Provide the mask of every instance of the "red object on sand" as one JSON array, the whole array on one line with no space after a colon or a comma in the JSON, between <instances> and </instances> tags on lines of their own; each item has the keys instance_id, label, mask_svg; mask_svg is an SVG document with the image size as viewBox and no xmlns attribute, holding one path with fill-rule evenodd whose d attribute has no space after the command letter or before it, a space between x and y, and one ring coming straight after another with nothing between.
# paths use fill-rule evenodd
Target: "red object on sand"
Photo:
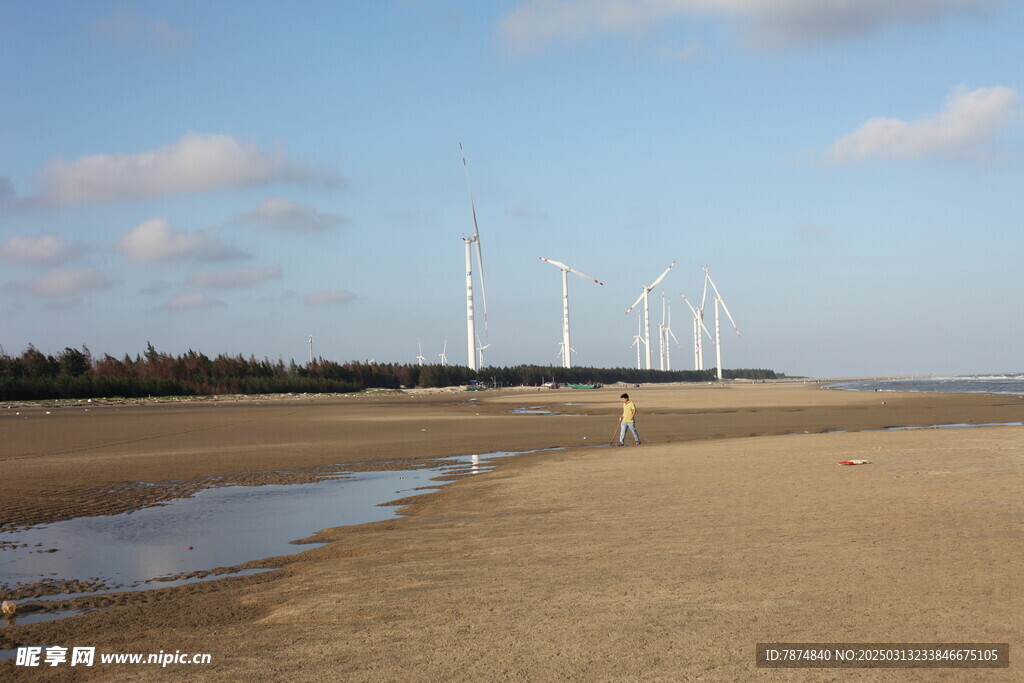
<instances>
[{"instance_id":1,"label":"red object on sand","mask_svg":"<svg viewBox=\"0 0 1024 683\"><path fill-rule=\"evenodd\" d=\"M849 466L858 465L869 464L869 461L863 460L853 460L849 461L840 461L836 464Z\"/></svg>"}]
</instances>

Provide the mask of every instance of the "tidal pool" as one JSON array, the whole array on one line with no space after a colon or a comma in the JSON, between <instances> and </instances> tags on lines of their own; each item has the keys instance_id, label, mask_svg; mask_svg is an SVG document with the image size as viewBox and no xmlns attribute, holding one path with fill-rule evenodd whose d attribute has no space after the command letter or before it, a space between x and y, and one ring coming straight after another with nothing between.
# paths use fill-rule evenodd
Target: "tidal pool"
<instances>
[{"instance_id":1,"label":"tidal pool","mask_svg":"<svg viewBox=\"0 0 1024 683\"><path fill-rule=\"evenodd\" d=\"M301 552L309 546L291 543L322 529L378 521L396 516L396 508L383 505L393 500L443 486L445 481L430 481L437 476L484 472L489 460L517 454L509 451L447 458L451 464L429 469L348 473L339 471L336 478L308 484L249 486L225 486L203 490L190 497L172 500L166 504L114 515L78 518L0 534L0 587L73 580L105 585L107 589L89 593L165 587L197 580L185 578L165 582L152 580L236 565L258 559ZM65 599L75 595L65 594L42 599Z\"/></svg>"}]
</instances>

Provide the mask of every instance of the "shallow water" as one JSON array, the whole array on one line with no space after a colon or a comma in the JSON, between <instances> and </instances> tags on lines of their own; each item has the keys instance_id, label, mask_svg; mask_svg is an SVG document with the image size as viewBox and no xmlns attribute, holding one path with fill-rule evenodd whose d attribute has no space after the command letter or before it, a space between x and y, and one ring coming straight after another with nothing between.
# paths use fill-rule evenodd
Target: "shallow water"
<instances>
[{"instance_id":1,"label":"shallow water","mask_svg":"<svg viewBox=\"0 0 1024 683\"><path fill-rule=\"evenodd\" d=\"M9 616L0 621L0 628L4 628L10 626L31 624L62 619L94 610L57 610L59 611L41 612L37 612L26 614Z\"/></svg>"},{"instance_id":2,"label":"shallow water","mask_svg":"<svg viewBox=\"0 0 1024 683\"><path fill-rule=\"evenodd\" d=\"M827 388L855 391L907 392L972 393L999 394L1024 394L1024 373L1006 373L1004 374L992 374L924 377L842 382L827 385Z\"/></svg>"},{"instance_id":3,"label":"shallow water","mask_svg":"<svg viewBox=\"0 0 1024 683\"><path fill-rule=\"evenodd\" d=\"M545 409L544 405L551 405L553 404L546 404L542 405L514 408L509 411L513 414L550 415L569 416L586 416L582 414L576 414L556 413L550 410ZM587 403L557 403L552 405L566 406L573 406L592 405Z\"/></svg>"},{"instance_id":4,"label":"shallow water","mask_svg":"<svg viewBox=\"0 0 1024 683\"><path fill-rule=\"evenodd\" d=\"M1006 422L1004 423L954 423L916 426L893 426L877 429L852 430L836 429L830 429L820 433L828 434L845 433L870 432L899 431L935 429L958 429L988 427L997 427L1024 426L1024 422ZM789 432L783 436L799 435L799 432ZM812 432L806 431L801 434L809 434Z\"/></svg>"},{"instance_id":5,"label":"shallow water","mask_svg":"<svg viewBox=\"0 0 1024 683\"><path fill-rule=\"evenodd\" d=\"M0 541L21 546L0 550L0 585L30 584L50 580L102 581L115 590L158 588L201 580L196 578L143 584L153 579L236 565L263 558L298 553L309 546L290 543L322 529L378 521L396 516L396 508L382 505L407 495L422 487L433 490L447 482L430 482L433 477L454 473L474 474L489 469L485 461L516 453L500 452L450 458L451 465L429 469L378 472L340 473L344 478L295 485L227 486L200 491L191 497L172 500L163 505L115 515L77 518L26 529L0 533ZM51 599L74 597L65 594Z\"/></svg>"}]
</instances>

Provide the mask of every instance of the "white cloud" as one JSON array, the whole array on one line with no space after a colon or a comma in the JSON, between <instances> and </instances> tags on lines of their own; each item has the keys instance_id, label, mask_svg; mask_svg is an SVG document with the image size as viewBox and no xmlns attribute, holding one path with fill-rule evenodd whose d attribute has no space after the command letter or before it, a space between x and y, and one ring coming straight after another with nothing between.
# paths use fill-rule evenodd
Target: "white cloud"
<instances>
[{"instance_id":1,"label":"white cloud","mask_svg":"<svg viewBox=\"0 0 1024 683\"><path fill-rule=\"evenodd\" d=\"M0 258L13 263L30 264L55 264L67 260L71 255L71 250L64 242L62 236L50 234L37 237L29 237L18 235L11 235L0 247Z\"/></svg>"},{"instance_id":2,"label":"white cloud","mask_svg":"<svg viewBox=\"0 0 1024 683\"><path fill-rule=\"evenodd\" d=\"M29 291L37 296L48 297L65 296L79 294L90 291L108 289L111 285L107 278L99 271L91 268L71 269L58 268L47 271L36 278L29 287Z\"/></svg>"},{"instance_id":3,"label":"white cloud","mask_svg":"<svg viewBox=\"0 0 1024 683\"><path fill-rule=\"evenodd\" d=\"M1011 121L1021 120L1020 97L1013 89L1003 86L995 86L969 90L962 88L954 89L939 113L910 122L897 118L872 117L855 131L838 139L828 151L825 158L834 163L853 163L884 159L956 158L983 161L996 157L987 147Z\"/></svg>"},{"instance_id":4,"label":"white cloud","mask_svg":"<svg viewBox=\"0 0 1024 683\"><path fill-rule=\"evenodd\" d=\"M498 37L512 54L523 54L535 51L555 42L575 41L603 34L620 34L641 32L659 23L691 17L711 16L736 21L749 45L766 48L783 48L871 34L893 25L911 25L937 21L955 13L983 9L1001 4L1006 0L775 0L769 2L763 0L526 0L513 9L499 24Z\"/></svg>"},{"instance_id":5,"label":"white cloud","mask_svg":"<svg viewBox=\"0 0 1024 683\"><path fill-rule=\"evenodd\" d=\"M115 246L131 261L145 263L169 261L188 258L209 261L225 260L245 256L236 249L222 243L215 238L212 230L189 232L171 225L165 216L144 221L123 236Z\"/></svg>"},{"instance_id":6,"label":"white cloud","mask_svg":"<svg viewBox=\"0 0 1024 683\"><path fill-rule=\"evenodd\" d=\"M178 141L160 148L131 154L98 154L67 161L59 159L53 161L39 174L40 196L23 201L26 205L55 206L113 201L267 185L276 182L292 182L336 185L344 181L332 172L287 160L281 151L265 151L224 134L204 134L190 131Z\"/></svg>"},{"instance_id":7,"label":"white cloud","mask_svg":"<svg viewBox=\"0 0 1024 683\"><path fill-rule=\"evenodd\" d=\"M203 293L199 292L192 292L177 296L172 298L163 305L164 310L185 310L189 309L223 307L227 305L223 302L209 297Z\"/></svg>"},{"instance_id":8,"label":"white cloud","mask_svg":"<svg viewBox=\"0 0 1024 683\"><path fill-rule=\"evenodd\" d=\"M223 289L245 287L265 282L272 279L279 279L282 275L281 268L250 268L221 272L201 272L190 275L187 279L189 285L202 289Z\"/></svg>"},{"instance_id":9,"label":"white cloud","mask_svg":"<svg viewBox=\"0 0 1024 683\"><path fill-rule=\"evenodd\" d=\"M91 29L98 35L122 41L133 42L147 46L153 45L168 49L177 49L191 44L195 37L195 31L175 28L164 19L152 19L130 11L120 10L107 17L94 21Z\"/></svg>"},{"instance_id":10,"label":"white cloud","mask_svg":"<svg viewBox=\"0 0 1024 683\"><path fill-rule=\"evenodd\" d=\"M316 208L295 202L286 198L272 197L262 202L255 211L239 214L231 222L241 224L250 224L269 229L300 233L310 233L323 231L341 225L349 220L346 216L334 213L319 213Z\"/></svg>"},{"instance_id":11,"label":"white cloud","mask_svg":"<svg viewBox=\"0 0 1024 683\"><path fill-rule=\"evenodd\" d=\"M313 306L336 305L347 303L355 299L357 295L351 292L342 290L330 290L311 293L305 299L306 306L315 307Z\"/></svg>"}]
</instances>

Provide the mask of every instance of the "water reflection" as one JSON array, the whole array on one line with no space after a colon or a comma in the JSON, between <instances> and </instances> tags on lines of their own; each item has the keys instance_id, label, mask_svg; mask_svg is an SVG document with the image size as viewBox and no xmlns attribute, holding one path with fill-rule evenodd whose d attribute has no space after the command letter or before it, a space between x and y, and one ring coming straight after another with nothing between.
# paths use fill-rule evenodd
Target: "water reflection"
<instances>
[{"instance_id":1,"label":"water reflection","mask_svg":"<svg viewBox=\"0 0 1024 683\"><path fill-rule=\"evenodd\" d=\"M505 451L445 459L452 464L432 469L353 473L339 473L339 478L313 483L292 485L228 486L200 491L192 497L173 500L163 505L110 516L78 518L23 530L0 533L0 541L7 547L0 551L0 585L22 585L55 580L75 580L106 584L119 591L127 587L155 588L198 580L194 578L141 586L144 581L222 567L230 567L258 559L301 552L305 547L291 542L307 537L319 529L378 521L396 516L396 508L383 505L404 495L436 489L446 482L438 481L423 489L409 490L407 479L426 479L459 472L482 473L488 460L518 454Z\"/></svg>"}]
</instances>

